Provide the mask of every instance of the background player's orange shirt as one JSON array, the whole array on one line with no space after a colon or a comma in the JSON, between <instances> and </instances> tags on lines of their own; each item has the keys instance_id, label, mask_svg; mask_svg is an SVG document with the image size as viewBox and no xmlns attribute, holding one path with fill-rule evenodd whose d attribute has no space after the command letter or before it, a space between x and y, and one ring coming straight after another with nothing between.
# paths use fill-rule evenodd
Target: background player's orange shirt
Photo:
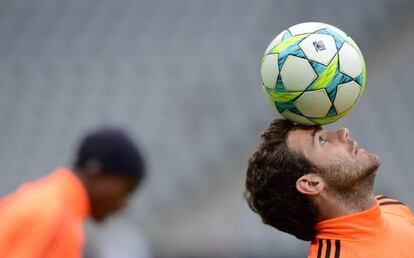
<instances>
[{"instance_id":1,"label":"background player's orange shirt","mask_svg":"<svg viewBox=\"0 0 414 258\"><path fill-rule=\"evenodd\" d=\"M83 221L87 217L89 210L89 202L86 191L76 175L64 168L59 168L51 174L37 181L23 185L13 193L0 201L0 257L5 258L45 258L50 257L69 258L81 257L84 240L83 229Z\"/></svg>"},{"instance_id":2,"label":"background player's orange shirt","mask_svg":"<svg viewBox=\"0 0 414 258\"><path fill-rule=\"evenodd\" d=\"M397 200L382 196L378 196L376 206L366 211L359 213L320 222L316 225L317 233L317 237L311 244L309 258L401 258L414 258L414 217L409 208Z\"/></svg>"}]
</instances>

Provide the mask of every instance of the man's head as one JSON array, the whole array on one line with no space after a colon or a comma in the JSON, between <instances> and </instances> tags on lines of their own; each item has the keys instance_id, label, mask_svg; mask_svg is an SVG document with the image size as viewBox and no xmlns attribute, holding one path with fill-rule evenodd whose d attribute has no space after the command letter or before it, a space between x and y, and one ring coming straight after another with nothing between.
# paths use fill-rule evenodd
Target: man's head
<instances>
[{"instance_id":1,"label":"man's head","mask_svg":"<svg viewBox=\"0 0 414 258\"><path fill-rule=\"evenodd\" d=\"M122 130L118 128L100 128L87 135L81 142L77 152L74 164L74 168L85 187L89 197L91 206L91 215L94 220L101 221L111 214L119 210L125 206L128 198L134 190L138 187L145 175L144 161L137 147L129 136Z\"/></svg>"},{"instance_id":2,"label":"man's head","mask_svg":"<svg viewBox=\"0 0 414 258\"><path fill-rule=\"evenodd\" d=\"M328 132L317 126L309 127L301 126L284 119L275 119L262 135L262 141L248 163L245 195L250 207L262 217L263 222L283 231L294 235L302 240L311 240L314 236L314 226L319 218L323 198L341 199L358 191L363 194L371 192L375 172L379 165L379 160L377 156L357 148L356 142L349 138L349 133L347 129L341 129L336 131Z\"/></svg>"}]
</instances>

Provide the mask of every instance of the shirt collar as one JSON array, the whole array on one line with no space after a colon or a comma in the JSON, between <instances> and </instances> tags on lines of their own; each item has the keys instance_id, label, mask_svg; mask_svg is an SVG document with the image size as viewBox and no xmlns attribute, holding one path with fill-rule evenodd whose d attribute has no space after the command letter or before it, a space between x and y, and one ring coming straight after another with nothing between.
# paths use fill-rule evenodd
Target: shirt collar
<instances>
[{"instance_id":1,"label":"shirt collar","mask_svg":"<svg viewBox=\"0 0 414 258\"><path fill-rule=\"evenodd\" d=\"M316 226L317 238L334 239L349 240L347 241L370 239L381 234L385 231L387 224L382 215L378 202L377 202L374 207L362 212L340 217L319 222Z\"/></svg>"}]
</instances>

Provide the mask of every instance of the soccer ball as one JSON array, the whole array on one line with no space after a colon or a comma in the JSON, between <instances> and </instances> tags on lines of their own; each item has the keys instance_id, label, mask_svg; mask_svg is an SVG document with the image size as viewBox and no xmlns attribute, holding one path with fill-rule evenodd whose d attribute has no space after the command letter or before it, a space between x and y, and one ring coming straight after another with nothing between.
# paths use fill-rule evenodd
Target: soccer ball
<instances>
[{"instance_id":1,"label":"soccer ball","mask_svg":"<svg viewBox=\"0 0 414 258\"><path fill-rule=\"evenodd\" d=\"M341 30L328 24L313 22L308 22L295 25L285 30L275 37L266 49L262 58L261 73L262 88L274 107L284 117L294 122L305 125L326 124L334 122L344 116L354 107L364 90L366 82L366 72L364 60L360 50L354 41Z\"/></svg>"}]
</instances>

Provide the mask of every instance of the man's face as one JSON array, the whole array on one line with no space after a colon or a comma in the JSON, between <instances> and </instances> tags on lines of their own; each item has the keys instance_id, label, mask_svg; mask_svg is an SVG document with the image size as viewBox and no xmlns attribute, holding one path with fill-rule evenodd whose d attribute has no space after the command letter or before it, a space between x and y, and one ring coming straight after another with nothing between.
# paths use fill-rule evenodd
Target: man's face
<instances>
[{"instance_id":1,"label":"man's face","mask_svg":"<svg viewBox=\"0 0 414 258\"><path fill-rule=\"evenodd\" d=\"M350 138L349 130L344 128L333 131L326 131L319 127L300 127L290 132L287 139L287 145L293 150L304 155L307 158L320 170L323 177L327 182L328 186L337 191L345 191L367 178L373 178L374 173L380 165L380 161L377 155L370 153L359 147L356 141Z\"/></svg>"},{"instance_id":2,"label":"man's face","mask_svg":"<svg viewBox=\"0 0 414 258\"><path fill-rule=\"evenodd\" d=\"M137 180L115 175L102 174L93 176L93 192L91 193L92 217L98 222L103 220L109 215L125 207L127 203L128 198L135 189L138 184Z\"/></svg>"}]
</instances>

